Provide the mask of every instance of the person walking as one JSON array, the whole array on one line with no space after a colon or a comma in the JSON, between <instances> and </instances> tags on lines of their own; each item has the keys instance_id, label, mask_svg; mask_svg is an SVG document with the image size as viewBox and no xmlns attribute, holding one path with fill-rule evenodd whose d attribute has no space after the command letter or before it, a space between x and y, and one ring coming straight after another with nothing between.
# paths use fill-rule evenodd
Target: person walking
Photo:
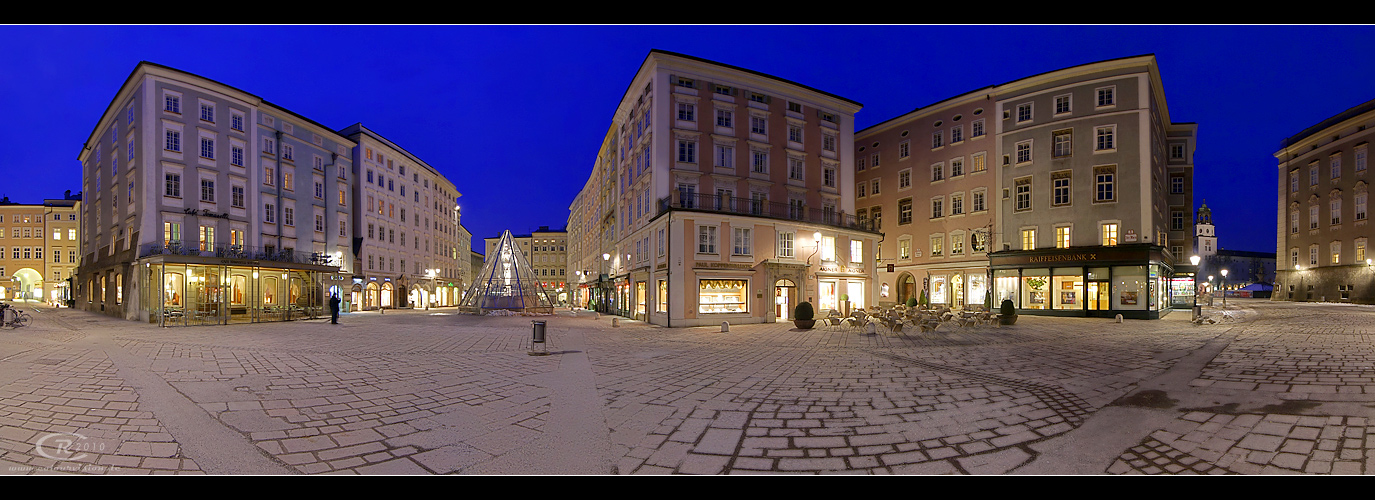
<instances>
[{"instance_id":1,"label":"person walking","mask_svg":"<svg viewBox=\"0 0 1375 500\"><path fill-rule=\"evenodd\" d=\"M331 324L338 324L338 321L340 309L340 299L337 294L333 294L329 302L330 303L331 315Z\"/></svg>"}]
</instances>

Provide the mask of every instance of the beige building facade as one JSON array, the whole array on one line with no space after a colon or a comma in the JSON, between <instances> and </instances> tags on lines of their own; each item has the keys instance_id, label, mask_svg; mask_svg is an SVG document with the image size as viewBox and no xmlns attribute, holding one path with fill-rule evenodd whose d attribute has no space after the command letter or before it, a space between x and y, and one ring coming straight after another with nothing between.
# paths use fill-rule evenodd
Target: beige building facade
<instances>
[{"instance_id":1,"label":"beige building facade","mask_svg":"<svg viewBox=\"0 0 1375 500\"><path fill-rule=\"evenodd\" d=\"M71 195L70 190L64 198L44 200L43 204L23 204L10 202L7 198L0 200L0 300L29 300L63 304L70 296L70 283L80 252L79 230L81 194Z\"/></svg>"},{"instance_id":2,"label":"beige building facade","mask_svg":"<svg viewBox=\"0 0 1375 500\"><path fill-rule=\"evenodd\" d=\"M1375 101L1369 101L1327 119L1285 139L1275 156L1278 161L1278 207L1276 284L1271 300L1375 303L1375 269L1370 252L1372 234L1368 213L1370 181L1368 171L1370 144L1375 137Z\"/></svg>"},{"instance_id":3,"label":"beige building facade","mask_svg":"<svg viewBox=\"0 0 1375 500\"><path fill-rule=\"evenodd\" d=\"M859 223L854 214L853 115L862 107L859 103L770 75L689 56L656 50L649 53L618 105L589 181L571 207L569 239L580 241L577 253L567 257L580 286L578 301L595 309L667 326L684 326L787 321L798 303L809 300L818 311L868 305L873 292L876 248L882 236Z\"/></svg>"},{"instance_id":4,"label":"beige building facade","mask_svg":"<svg viewBox=\"0 0 1375 500\"><path fill-rule=\"evenodd\" d=\"M357 143L354 149L354 177L357 181L352 196L361 206L354 213L354 224L361 238L355 267L358 271L353 277L346 300L351 310L372 310L380 308L452 307L457 305L462 292L459 254L461 235L460 215L457 200L460 195L454 184L427 163L363 125L355 124L339 132Z\"/></svg>"}]
</instances>

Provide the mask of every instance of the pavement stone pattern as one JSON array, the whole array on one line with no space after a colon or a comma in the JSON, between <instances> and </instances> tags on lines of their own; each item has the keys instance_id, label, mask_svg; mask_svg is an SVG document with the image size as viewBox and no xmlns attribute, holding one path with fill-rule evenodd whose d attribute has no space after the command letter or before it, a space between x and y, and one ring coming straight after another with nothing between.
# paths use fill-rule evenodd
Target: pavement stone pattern
<instances>
[{"instance_id":1,"label":"pavement stone pattern","mask_svg":"<svg viewBox=\"0 0 1375 500\"><path fill-rule=\"evenodd\" d=\"M1133 447L1106 450L1102 462L1079 474L1375 474L1374 371L1375 306L1289 304L1255 300L1209 310L1215 324L1191 325L1186 310L1152 321L1023 316L1015 326L942 327L935 332L865 333L828 329L797 330L789 323L668 329L633 321L562 314L549 317L549 356L530 356L530 317L460 317L451 310L348 313L337 326L321 320L266 324L164 328L63 309L38 309L35 325L0 335L0 474L223 474L213 457L184 456L186 436L173 436L155 413L140 409L141 394L118 376L121 371L152 374L225 428L285 470L303 474L400 474L537 473L539 469L501 469L511 457L533 456L561 428L549 419L561 395L599 401L606 434L579 439L608 439L611 468L597 474L1011 474L1043 457L1030 444L1070 437L1106 405L1121 405L1151 381L1181 377L1160 406L1140 409L1174 415L1166 427L1134 429ZM596 394L554 394L552 379L565 376L560 356L574 352L587 355ZM42 453L67 434L78 434L91 444L73 446L69 459L53 460ZM1178 363L1186 355L1223 340L1226 345L1199 369ZM575 333L584 340L575 352L560 340Z\"/></svg>"}]
</instances>

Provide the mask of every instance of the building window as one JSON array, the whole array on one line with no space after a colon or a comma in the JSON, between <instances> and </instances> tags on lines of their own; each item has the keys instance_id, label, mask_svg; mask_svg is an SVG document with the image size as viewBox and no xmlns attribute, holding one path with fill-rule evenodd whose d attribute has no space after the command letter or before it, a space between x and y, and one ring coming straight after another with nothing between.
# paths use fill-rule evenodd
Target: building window
<instances>
[{"instance_id":1,"label":"building window","mask_svg":"<svg viewBox=\"0 0 1375 500\"><path fill-rule=\"evenodd\" d=\"M899 158L902 159L908 158L910 155L910 141L904 141L899 144Z\"/></svg>"},{"instance_id":2,"label":"building window","mask_svg":"<svg viewBox=\"0 0 1375 500\"><path fill-rule=\"evenodd\" d=\"M1331 225L1337 225L1341 223L1341 198L1333 198L1329 204Z\"/></svg>"},{"instance_id":3,"label":"building window","mask_svg":"<svg viewBox=\"0 0 1375 500\"><path fill-rule=\"evenodd\" d=\"M828 166L823 169L823 182L825 186L830 187L836 187L836 169L832 167Z\"/></svg>"},{"instance_id":4,"label":"building window","mask_svg":"<svg viewBox=\"0 0 1375 500\"><path fill-rule=\"evenodd\" d=\"M243 125L244 118L241 114L233 113L231 115L231 129L242 132L244 130Z\"/></svg>"},{"instance_id":5,"label":"building window","mask_svg":"<svg viewBox=\"0 0 1375 500\"><path fill-rule=\"evenodd\" d=\"M1102 245L1107 246L1114 246L1118 244L1118 224L1114 223L1105 223L1101 225L1101 237Z\"/></svg>"},{"instance_id":6,"label":"building window","mask_svg":"<svg viewBox=\"0 0 1375 500\"><path fill-rule=\"evenodd\" d=\"M1329 159L1331 179L1339 179L1341 175L1341 158L1340 154L1333 154Z\"/></svg>"},{"instance_id":7,"label":"building window","mask_svg":"<svg viewBox=\"0 0 1375 500\"><path fill-rule=\"evenodd\" d=\"M164 95L164 111L172 113L180 114L180 97L173 95Z\"/></svg>"},{"instance_id":8,"label":"building window","mask_svg":"<svg viewBox=\"0 0 1375 500\"><path fill-rule=\"evenodd\" d=\"M1366 170L1367 162L1367 149L1364 145L1356 148L1354 153L1355 161L1355 172L1362 172Z\"/></svg>"},{"instance_id":9,"label":"building window","mask_svg":"<svg viewBox=\"0 0 1375 500\"><path fill-rule=\"evenodd\" d=\"M716 126L720 127L731 128L733 127L733 113L731 110L721 109L716 109Z\"/></svg>"},{"instance_id":10,"label":"building window","mask_svg":"<svg viewBox=\"0 0 1375 500\"><path fill-rule=\"evenodd\" d=\"M1115 133L1115 125L1110 126L1095 127L1096 142L1095 147L1095 151L1110 151L1115 150L1115 143L1114 139Z\"/></svg>"},{"instance_id":11,"label":"building window","mask_svg":"<svg viewBox=\"0 0 1375 500\"><path fill-rule=\"evenodd\" d=\"M1318 206L1312 205L1309 210L1310 226L1310 230L1314 230L1318 229L1319 225L1319 211Z\"/></svg>"},{"instance_id":12,"label":"building window","mask_svg":"<svg viewBox=\"0 0 1375 500\"><path fill-rule=\"evenodd\" d=\"M944 178L944 168L943 163L937 163L932 165L932 182L943 180Z\"/></svg>"},{"instance_id":13,"label":"building window","mask_svg":"<svg viewBox=\"0 0 1375 500\"><path fill-rule=\"evenodd\" d=\"M795 233L789 232L780 232L778 235L778 256L784 258L792 258L794 255L794 247Z\"/></svg>"},{"instance_id":14,"label":"building window","mask_svg":"<svg viewBox=\"0 0 1375 500\"><path fill-rule=\"evenodd\" d=\"M971 173L976 173L986 171L986 157L985 153L981 152L971 155Z\"/></svg>"},{"instance_id":15,"label":"building window","mask_svg":"<svg viewBox=\"0 0 1375 500\"><path fill-rule=\"evenodd\" d=\"M911 169L905 169L899 172L899 189L905 189L911 187Z\"/></svg>"},{"instance_id":16,"label":"building window","mask_svg":"<svg viewBox=\"0 0 1375 500\"><path fill-rule=\"evenodd\" d=\"M693 104L685 103L678 103L678 114L677 119L681 121L686 121L690 122L695 121L695 108Z\"/></svg>"},{"instance_id":17,"label":"building window","mask_svg":"<svg viewBox=\"0 0 1375 500\"><path fill-rule=\"evenodd\" d=\"M1115 166L1103 166L1094 168L1095 182L1095 202L1110 202L1115 201Z\"/></svg>"},{"instance_id":18,"label":"building window","mask_svg":"<svg viewBox=\"0 0 1375 500\"><path fill-rule=\"evenodd\" d=\"M180 174L168 173L165 176L165 196L174 197L180 197L181 193L180 189L181 185L180 180Z\"/></svg>"},{"instance_id":19,"label":"building window","mask_svg":"<svg viewBox=\"0 0 1375 500\"><path fill-rule=\"evenodd\" d=\"M1035 250L1035 236L1036 230L1031 228L1021 230L1021 236L1022 250Z\"/></svg>"},{"instance_id":20,"label":"building window","mask_svg":"<svg viewBox=\"0 0 1375 500\"><path fill-rule=\"evenodd\" d=\"M698 253L711 254L716 254L717 236L717 227L713 226L699 226L699 246Z\"/></svg>"},{"instance_id":21,"label":"building window","mask_svg":"<svg viewBox=\"0 0 1375 500\"><path fill-rule=\"evenodd\" d=\"M971 122L971 137L974 138L980 137L984 135L984 123L983 119L979 119Z\"/></svg>"},{"instance_id":22,"label":"building window","mask_svg":"<svg viewBox=\"0 0 1375 500\"><path fill-rule=\"evenodd\" d=\"M1341 243L1337 241L1333 241L1329 246L1330 250L1330 263L1333 265L1339 265L1340 261Z\"/></svg>"},{"instance_id":23,"label":"building window","mask_svg":"<svg viewBox=\"0 0 1375 500\"><path fill-rule=\"evenodd\" d=\"M1363 263L1367 258L1366 256L1367 240L1364 238L1355 239L1355 263Z\"/></svg>"},{"instance_id":24,"label":"building window","mask_svg":"<svg viewBox=\"0 0 1375 500\"><path fill-rule=\"evenodd\" d=\"M836 136L829 134L823 134L823 138L822 149L825 151L836 152Z\"/></svg>"},{"instance_id":25,"label":"building window","mask_svg":"<svg viewBox=\"0 0 1375 500\"><path fill-rule=\"evenodd\" d=\"M754 134L767 135L767 118L756 116L751 116L751 133Z\"/></svg>"},{"instance_id":26,"label":"building window","mask_svg":"<svg viewBox=\"0 0 1375 500\"><path fill-rule=\"evenodd\" d=\"M1058 158L1072 156L1072 131L1068 129L1053 132L1052 156Z\"/></svg>"},{"instance_id":27,"label":"building window","mask_svg":"<svg viewBox=\"0 0 1375 500\"><path fill-rule=\"evenodd\" d=\"M1176 231L1180 231L1184 229L1184 215L1182 211L1176 210L1171 212L1171 230Z\"/></svg>"},{"instance_id":28,"label":"building window","mask_svg":"<svg viewBox=\"0 0 1375 500\"><path fill-rule=\"evenodd\" d=\"M975 191L971 193L972 200L971 201L971 208L972 212L981 212L986 210L985 203L985 191Z\"/></svg>"},{"instance_id":29,"label":"building window","mask_svg":"<svg viewBox=\"0 0 1375 500\"><path fill-rule=\"evenodd\" d=\"M174 152L180 152L180 132L171 130L167 130L165 136L165 149Z\"/></svg>"},{"instance_id":30,"label":"building window","mask_svg":"<svg viewBox=\"0 0 1375 500\"><path fill-rule=\"evenodd\" d=\"M912 198L905 198L907 199L900 200L898 205L899 217L899 224L902 225L910 224L912 220Z\"/></svg>"},{"instance_id":31,"label":"building window","mask_svg":"<svg viewBox=\"0 0 1375 500\"><path fill-rule=\"evenodd\" d=\"M1299 212L1296 210L1291 210L1290 215L1291 234L1297 234L1299 231Z\"/></svg>"},{"instance_id":32,"label":"building window","mask_svg":"<svg viewBox=\"0 0 1375 500\"><path fill-rule=\"evenodd\" d=\"M1024 141L1016 144L1016 164L1022 164L1032 161L1032 141Z\"/></svg>"},{"instance_id":33,"label":"building window","mask_svg":"<svg viewBox=\"0 0 1375 500\"><path fill-rule=\"evenodd\" d=\"M1299 180L1298 182L1299 176L1297 169L1290 173L1291 193L1298 193Z\"/></svg>"},{"instance_id":34,"label":"building window","mask_svg":"<svg viewBox=\"0 0 1375 500\"><path fill-rule=\"evenodd\" d=\"M943 132L938 131L933 133L932 140L932 149L941 148L943 145Z\"/></svg>"},{"instance_id":35,"label":"building window","mask_svg":"<svg viewBox=\"0 0 1375 500\"><path fill-rule=\"evenodd\" d=\"M748 280L701 279L699 286L699 313L705 314L718 313L748 313Z\"/></svg>"},{"instance_id":36,"label":"building window","mask_svg":"<svg viewBox=\"0 0 1375 500\"><path fill-rule=\"evenodd\" d=\"M287 226L294 226L294 207L284 207L284 224Z\"/></svg>"},{"instance_id":37,"label":"building window","mask_svg":"<svg viewBox=\"0 0 1375 500\"><path fill-rule=\"evenodd\" d=\"M696 163L696 152L695 150L696 142L680 140L678 143L678 161L684 163Z\"/></svg>"},{"instance_id":38,"label":"building window","mask_svg":"<svg viewBox=\"0 0 1375 500\"><path fill-rule=\"evenodd\" d=\"M1318 183L1318 163L1316 161L1309 163L1309 168L1310 186L1316 186Z\"/></svg>"},{"instance_id":39,"label":"building window","mask_svg":"<svg viewBox=\"0 0 1375 500\"><path fill-rule=\"evenodd\" d=\"M951 172L951 177L956 177L964 175L963 158L954 158L950 160Z\"/></svg>"},{"instance_id":40,"label":"building window","mask_svg":"<svg viewBox=\"0 0 1375 500\"><path fill-rule=\"evenodd\" d=\"M202 137L200 140L200 156L209 159L214 159L214 140L209 138Z\"/></svg>"},{"instance_id":41,"label":"building window","mask_svg":"<svg viewBox=\"0 0 1375 500\"><path fill-rule=\"evenodd\" d=\"M1031 210L1031 197L1032 179L1030 176L1014 180L1015 192L1015 210L1020 211Z\"/></svg>"},{"instance_id":42,"label":"building window","mask_svg":"<svg viewBox=\"0 0 1375 500\"><path fill-rule=\"evenodd\" d=\"M1071 204L1071 170L1052 172L1052 206L1066 206Z\"/></svg>"},{"instance_id":43,"label":"building window","mask_svg":"<svg viewBox=\"0 0 1375 500\"><path fill-rule=\"evenodd\" d=\"M215 110L214 106L206 103L200 103L200 120L212 123L215 122L215 118L214 114Z\"/></svg>"},{"instance_id":44,"label":"building window","mask_svg":"<svg viewBox=\"0 0 1375 500\"><path fill-rule=\"evenodd\" d=\"M1056 235L1056 248L1069 248L1071 239L1071 227L1066 226L1055 227Z\"/></svg>"},{"instance_id":45,"label":"building window","mask_svg":"<svg viewBox=\"0 0 1375 500\"><path fill-rule=\"evenodd\" d=\"M1310 246L1309 259L1310 265L1314 266L1318 265L1318 245L1314 244Z\"/></svg>"},{"instance_id":46,"label":"building window","mask_svg":"<svg viewBox=\"0 0 1375 500\"><path fill-rule=\"evenodd\" d=\"M793 158L789 158L789 178L796 180L803 180L804 166L802 159Z\"/></svg>"},{"instance_id":47,"label":"building window","mask_svg":"<svg viewBox=\"0 0 1375 500\"><path fill-rule=\"evenodd\" d=\"M1025 103L1017 106L1016 111L1016 121L1019 123L1032 120L1032 103Z\"/></svg>"},{"instance_id":48,"label":"building window","mask_svg":"<svg viewBox=\"0 0 1375 500\"><path fill-rule=\"evenodd\" d=\"M757 173L768 173L768 152L755 150L750 153L752 153L751 170Z\"/></svg>"},{"instance_id":49,"label":"building window","mask_svg":"<svg viewBox=\"0 0 1375 500\"><path fill-rule=\"evenodd\" d=\"M951 144L957 144L963 141L962 126L956 126L951 128L951 138L950 140Z\"/></svg>"},{"instance_id":50,"label":"building window","mask_svg":"<svg viewBox=\"0 0 1375 500\"><path fill-rule=\"evenodd\" d=\"M899 240L898 255L899 259L908 260L912 258L911 247L911 241L909 237L904 237Z\"/></svg>"},{"instance_id":51,"label":"building window","mask_svg":"<svg viewBox=\"0 0 1375 500\"><path fill-rule=\"evenodd\" d=\"M213 180L202 179L201 182L201 201L205 202L214 203L215 201L215 184Z\"/></svg>"},{"instance_id":52,"label":"building window","mask_svg":"<svg viewBox=\"0 0 1375 500\"><path fill-rule=\"evenodd\" d=\"M788 139L790 142L799 143L799 144L803 142L803 130L801 126L793 125L788 125Z\"/></svg>"},{"instance_id":53,"label":"building window","mask_svg":"<svg viewBox=\"0 0 1375 500\"><path fill-rule=\"evenodd\" d=\"M1071 95L1061 95L1054 98L1055 109L1054 114L1063 114L1071 112Z\"/></svg>"},{"instance_id":54,"label":"building window","mask_svg":"<svg viewBox=\"0 0 1375 500\"><path fill-rule=\"evenodd\" d=\"M751 230L747 228L733 228L733 255L752 255L752 247Z\"/></svg>"},{"instance_id":55,"label":"building window","mask_svg":"<svg viewBox=\"0 0 1375 500\"><path fill-rule=\"evenodd\" d=\"M1106 107L1115 105L1115 86L1109 86L1096 89L1097 95L1097 107Z\"/></svg>"},{"instance_id":56,"label":"building window","mask_svg":"<svg viewBox=\"0 0 1375 500\"><path fill-rule=\"evenodd\" d=\"M1171 176L1171 194L1184 194L1184 176Z\"/></svg>"},{"instance_id":57,"label":"building window","mask_svg":"<svg viewBox=\"0 0 1375 500\"><path fill-rule=\"evenodd\" d=\"M1367 193L1361 192L1363 193L1358 193L1354 196L1355 212L1355 220L1359 221L1366 220L1367 206Z\"/></svg>"},{"instance_id":58,"label":"building window","mask_svg":"<svg viewBox=\"0 0 1375 500\"><path fill-rule=\"evenodd\" d=\"M930 241L931 257L942 257L944 254L943 250L944 242L944 235L936 235L931 237Z\"/></svg>"},{"instance_id":59,"label":"building window","mask_svg":"<svg viewBox=\"0 0 1375 500\"><path fill-rule=\"evenodd\" d=\"M950 215L961 215L964 213L963 194L951 194Z\"/></svg>"},{"instance_id":60,"label":"building window","mask_svg":"<svg viewBox=\"0 0 1375 500\"><path fill-rule=\"evenodd\" d=\"M943 216L943 207L944 197L936 197L931 200L931 218L938 218Z\"/></svg>"}]
</instances>

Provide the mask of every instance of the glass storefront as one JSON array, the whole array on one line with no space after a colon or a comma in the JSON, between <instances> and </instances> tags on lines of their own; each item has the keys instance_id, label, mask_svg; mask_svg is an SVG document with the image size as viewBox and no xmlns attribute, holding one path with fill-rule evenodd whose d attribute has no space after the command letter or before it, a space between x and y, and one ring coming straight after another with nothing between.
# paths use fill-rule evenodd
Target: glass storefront
<instances>
[{"instance_id":1,"label":"glass storefront","mask_svg":"<svg viewBox=\"0 0 1375 500\"><path fill-rule=\"evenodd\" d=\"M930 281L931 292L929 298L931 304L947 304L949 291L947 277L942 275L937 276L931 276Z\"/></svg>"},{"instance_id":2,"label":"glass storefront","mask_svg":"<svg viewBox=\"0 0 1375 500\"><path fill-rule=\"evenodd\" d=\"M1073 250L1042 252L1015 251L993 257L994 273L994 308L1004 299L1012 299L1015 308L1025 311L1044 311L1048 314L1081 314L1087 316L1109 317L1120 311L1127 317L1146 319L1159 318L1181 296L1189 300L1192 283L1189 279L1170 279L1171 269L1159 248L1139 246L1135 248L1096 250L1092 252ZM1021 267L1027 263L1049 263L1044 267ZM974 288L972 275L965 275L971 282L971 294Z\"/></svg>"},{"instance_id":3,"label":"glass storefront","mask_svg":"<svg viewBox=\"0 0 1375 500\"><path fill-rule=\"evenodd\" d=\"M324 314L324 297L322 279L334 272L314 269L286 269L249 266L209 265L189 263L145 262L141 267L143 309L150 321L167 326L244 323L288 320L318 317Z\"/></svg>"},{"instance_id":4,"label":"glass storefront","mask_svg":"<svg viewBox=\"0 0 1375 500\"><path fill-rule=\"evenodd\" d=\"M699 283L699 312L704 314L717 313L748 313L747 296L748 284L747 280L714 279L702 279Z\"/></svg>"},{"instance_id":5,"label":"glass storefront","mask_svg":"<svg viewBox=\"0 0 1375 500\"><path fill-rule=\"evenodd\" d=\"M970 304L979 305L984 304L988 290L987 275L981 272L980 273L967 275L968 286L967 300ZM989 305L996 308L997 303Z\"/></svg>"}]
</instances>

